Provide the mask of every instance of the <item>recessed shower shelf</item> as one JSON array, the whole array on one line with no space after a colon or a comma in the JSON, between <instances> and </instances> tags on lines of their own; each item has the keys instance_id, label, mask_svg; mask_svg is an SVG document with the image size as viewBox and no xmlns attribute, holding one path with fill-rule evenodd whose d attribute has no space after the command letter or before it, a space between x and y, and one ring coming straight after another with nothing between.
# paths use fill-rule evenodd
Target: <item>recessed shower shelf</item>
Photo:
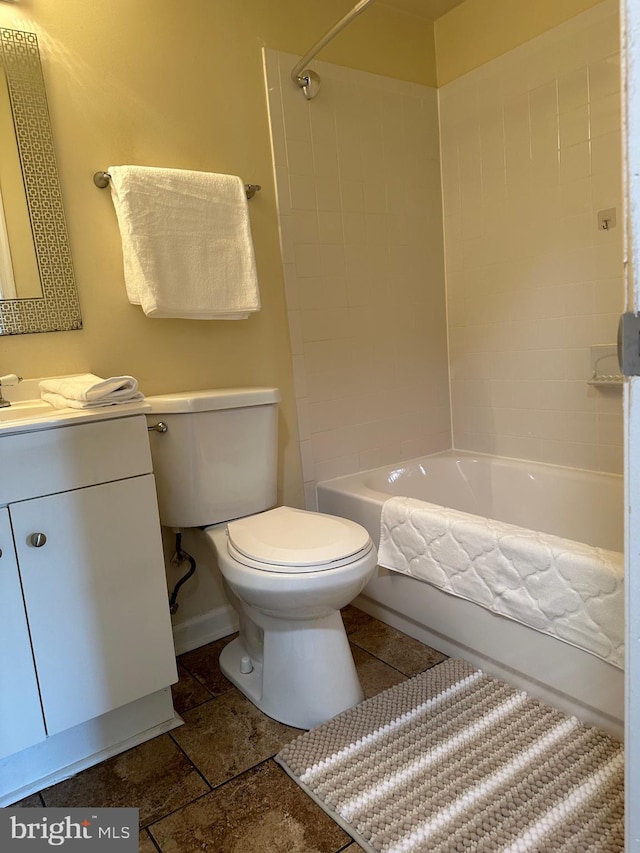
<instances>
[{"instance_id":1,"label":"recessed shower shelf","mask_svg":"<svg viewBox=\"0 0 640 853\"><path fill-rule=\"evenodd\" d=\"M605 344L590 346L591 376L587 384L602 388L607 387L617 387L622 385L624 381L624 376L619 373L619 366L617 352L617 346L614 344Z\"/></svg>"},{"instance_id":2,"label":"recessed shower shelf","mask_svg":"<svg viewBox=\"0 0 640 853\"><path fill-rule=\"evenodd\" d=\"M615 374L613 375L597 375L588 380L586 384L601 387L610 387L621 386L624 381L624 376L620 374Z\"/></svg>"}]
</instances>

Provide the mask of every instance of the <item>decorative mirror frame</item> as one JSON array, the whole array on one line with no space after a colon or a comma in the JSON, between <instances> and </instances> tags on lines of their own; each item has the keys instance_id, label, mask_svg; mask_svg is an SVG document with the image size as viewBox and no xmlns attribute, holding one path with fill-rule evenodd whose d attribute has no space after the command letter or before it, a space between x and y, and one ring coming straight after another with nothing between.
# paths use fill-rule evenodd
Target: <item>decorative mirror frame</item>
<instances>
[{"instance_id":1,"label":"decorative mirror frame","mask_svg":"<svg viewBox=\"0 0 640 853\"><path fill-rule=\"evenodd\" d=\"M82 322L63 206L37 38L33 33L0 28L0 63L5 70L32 232L43 297L0 300L0 335L21 334L82 329Z\"/></svg>"}]
</instances>

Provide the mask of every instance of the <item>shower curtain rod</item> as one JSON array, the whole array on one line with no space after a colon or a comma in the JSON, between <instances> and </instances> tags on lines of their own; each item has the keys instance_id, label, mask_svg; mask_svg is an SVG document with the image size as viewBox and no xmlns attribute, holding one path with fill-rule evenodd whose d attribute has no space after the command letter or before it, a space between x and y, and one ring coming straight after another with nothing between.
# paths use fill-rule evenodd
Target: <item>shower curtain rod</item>
<instances>
[{"instance_id":1,"label":"shower curtain rod","mask_svg":"<svg viewBox=\"0 0 640 853\"><path fill-rule=\"evenodd\" d=\"M320 84L320 76L315 72L304 67L337 35L356 17L376 0L360 0L353 9L349 12L332 27L301 59L292 70L291 75L292 80L301 88L306 99L310 100L317 94Z\"/></svg>"}]
</instances>

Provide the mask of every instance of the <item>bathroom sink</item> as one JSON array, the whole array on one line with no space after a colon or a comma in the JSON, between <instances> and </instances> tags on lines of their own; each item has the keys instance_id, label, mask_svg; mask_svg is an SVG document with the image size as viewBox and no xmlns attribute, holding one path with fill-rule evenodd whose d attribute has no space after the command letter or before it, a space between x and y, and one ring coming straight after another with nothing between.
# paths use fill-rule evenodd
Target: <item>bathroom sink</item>
<instances>
[{"instance_id":1,"label":"bathroom sink","mask_svg":"<svg viewBox=\"0 0 640 853\"><path fill-rule=\"evenodd\" d=\"M51 405L40 399L35 399L12 403L11 406L0 408L0 424L18 420L48 418L55 410Z\"/></svg>"}]
</instances>

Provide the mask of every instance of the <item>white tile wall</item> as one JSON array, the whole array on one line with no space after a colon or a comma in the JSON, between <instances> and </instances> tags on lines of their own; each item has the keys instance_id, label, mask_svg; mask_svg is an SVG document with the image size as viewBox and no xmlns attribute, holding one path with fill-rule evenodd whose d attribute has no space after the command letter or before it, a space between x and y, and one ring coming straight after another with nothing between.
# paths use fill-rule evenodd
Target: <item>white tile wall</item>
<instances>
[{"instance_id":1,"label":"white tile wall","mask_svg":"<svg viewBox=\"0 0 640 853\"><path fill-rule=\"evenodd\" d=\"M615 342L618 314L623 310L620 80L617 3L608 1L439 89L445 224L445 245L454 439L455 447L607 471L622 471L622 410L620 389L598 389L586 384L590 371L589 345ZM609 232L598 231L597 210L616 207L618 226Z\"/></svg>"},{"instance_id":2,"label":"white tile wall","mask_svg":"<svg viewBox=\"0 0 640 853\"><path fill-rule=\"evenodd\" d=\"M313 64L323 80L319 95L309 103L288 76L298 57L265 50L265 66L280 221L285 283L293 358L307 507L314 508L316 481L436 451L451 446L444 280L443 233L436 90L320 62Z\"/></svg>"},{"instance_id":3,"label":"white tile wall","mask_svg":"<svg viewBox=\"0 0 640 853\"><path fill-rule=\"evenodd\" d=\"M618 19L615 0L602 4L439 90L440 129L435 90L323 63L314 63L323 80L320 96L308 103L288 77L297 57L266 50L265 61L287 300L307 506L314 507L315 481L450 447L448 373L450 369L455 447L615 472L622 470L622 419L620 390L589 387L590 345L613 342L623 299ZM607 233L597 230L597 210L617 207L618 227ZM447 366L442 263L446 263L450 362Z\"/></svg>"}]
</instances>

